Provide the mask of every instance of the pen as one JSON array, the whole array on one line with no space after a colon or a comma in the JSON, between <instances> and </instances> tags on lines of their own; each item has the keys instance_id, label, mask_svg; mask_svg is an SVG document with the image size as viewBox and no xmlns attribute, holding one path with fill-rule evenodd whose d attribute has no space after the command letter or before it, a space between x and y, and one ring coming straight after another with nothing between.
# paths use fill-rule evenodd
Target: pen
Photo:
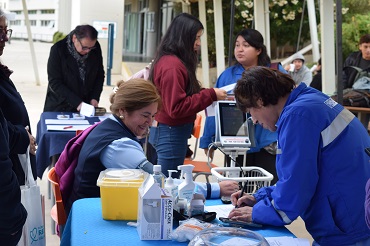
<instances>
[{"instance_id":1,"label":"pen","mask_svg":"<svg viewBox=\"0 0 370 246\"><path fill-rule=\"evenodd\" d=\"M74 127L72 126L67 126L63 127L63 129L68 129Z\"/></svg>"},{"instance_id":2,"label":"pen","mask_svg":"<svg viewBox=\"0 0 370 246\"><path fill-rule=\"evenodd\" d=\"M244 184L240 194L239 199L241 198L246 190L247 185L248 181L247 180ZM236 203L235 208L238 208L238 206Z\"/></svg>"}]
</instances>

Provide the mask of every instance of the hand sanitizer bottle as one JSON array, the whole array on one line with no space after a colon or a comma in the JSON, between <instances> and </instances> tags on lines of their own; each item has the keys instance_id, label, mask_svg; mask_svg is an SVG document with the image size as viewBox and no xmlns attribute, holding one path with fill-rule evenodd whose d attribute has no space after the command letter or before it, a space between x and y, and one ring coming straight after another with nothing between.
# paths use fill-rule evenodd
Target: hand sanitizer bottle
<instances>
[{"instance_id":1,"label":"hand sanitizer bottle","mask_svg":"<svg viewBox=\"0 0 370 246\"><path fill-rule=\"evenodd\" d=\"M161 171L161 165L154 165L153 168L153 174L152 174L154 178L154 179L159 186L160 188L164 188L164 181L166 177L165 176Z\"/></svg>"},{"instance_id":2,"label":"hand sanitizer bottle","mask_svg":"<svg viewBox=\"0 0 370 246\"><path fill-rule=\"evenodd\" d=\"M180 199L186 199L188 203L192 200L195 188L195 182L194 184L192 173L194 166L189 164L190 165L182 165L178 166L178 170L181 170L183 173L185 177L185 179L178 187L178 195Z\"/></svg>"},{"instance_id":3,"label":"hand sanitizer bottle","mask_svg":"<svg viewBox=\"0 0 370 246\"><path fill-rule=\"evenodd\" d=\"M177 170L168 170L169 176L165 181L165 183L164 188L168 190L171 194L174 200L175 200L178 195L178 186L174 184L174 181L172 177L172 173L177 172Z\"/></svg>"}]
</instances>

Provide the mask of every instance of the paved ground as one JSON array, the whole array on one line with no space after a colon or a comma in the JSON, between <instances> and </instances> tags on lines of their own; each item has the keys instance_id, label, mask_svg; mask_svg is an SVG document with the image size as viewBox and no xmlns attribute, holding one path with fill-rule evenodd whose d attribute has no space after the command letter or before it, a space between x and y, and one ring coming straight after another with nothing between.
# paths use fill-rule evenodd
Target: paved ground
<instances>
[{"instance_id":1,"label":"paved ground","mask_svg":"<svg viewBox=\"0 0 370 246\"><path fill-rule=\"evenodd\" d=\"M36 136L36 126L43 108L47 85L47 76L46 67L51 43L34 42L34 46L36 55L37 67L40 80L40 85L36 85L35 74L28 42L22 41L12 40L11 44L7 44L3 54L0 58L2 64L6 65L15 72L10 76L24 100L29 113L33 135ZM129 62L131 63L123 63L122 75L112 75L111 81L113 85L120 79L125 79L130 75L138 71L146 65L146 63ZM59 245L59 238L55 235L51 235L50 212L51 205L50 201L46 198L46 218L45 233L48 246ZM297 220L288 227L296 236L312 239L305 229L302 220ZM104 86L102 95L100 105L109 109L109 97L113 86ZM42 193L47 197L47 181L45 172L42 180L38 180ZM223 158L221 153L216 153L215 160L215 164L223 166ZM205 156L202 151L199 151L197 156L205 160Z\"/></svg>"}]
</instances>

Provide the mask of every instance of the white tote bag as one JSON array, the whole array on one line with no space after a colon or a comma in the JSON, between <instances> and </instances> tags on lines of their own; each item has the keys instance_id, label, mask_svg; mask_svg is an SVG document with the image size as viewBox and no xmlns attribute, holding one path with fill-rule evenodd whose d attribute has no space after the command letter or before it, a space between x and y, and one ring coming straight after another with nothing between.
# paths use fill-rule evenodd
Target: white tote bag
<instances>
[{"instance_id":1,"label":"white tote bag","mask_svg":"<svg viewBox=\"0 0 370 246\"><path fill-rule=\"evenodd\" d=\"M24 171L26 178L25 185L20 187L21 189L21 201L26 210L28 214L27 219L23 228L21 238L18 244L20 246L45 246L46 244L44 222L43 218L40 188L36 182L33 178L30 161L29 150L29 146L26 153L27 154L18 155Z\"/></svg>"}]
</instances>

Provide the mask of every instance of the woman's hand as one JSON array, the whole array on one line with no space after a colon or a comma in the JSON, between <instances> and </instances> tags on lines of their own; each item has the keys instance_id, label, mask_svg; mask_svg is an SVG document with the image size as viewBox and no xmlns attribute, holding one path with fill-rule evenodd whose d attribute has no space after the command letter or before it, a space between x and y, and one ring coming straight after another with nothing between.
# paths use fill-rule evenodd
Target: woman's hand
<instances>
[{"instance_id":1,"label":"woman's hand","mask_svg":"<svg viewBox=\"0 0 370 246\"><path fill-rule=\"evenodd\" d=\"M213 88L215 91L217 96L217 100L225 100L227 97L227 92L225 90L217 88Z\"/></svg>"},{"instance_id":2,"label":"woman's hand","mask_svg":"<svg viewBox=\"0 0 370 246\"><path fill-rule=\"evenodd\" d=\"M228 197L236 191L240 190L239 189L239 185L236 181L232 181L227 180L219 182L220 188L220 196L226 196Z\"/></svg>"}]
</instances>

